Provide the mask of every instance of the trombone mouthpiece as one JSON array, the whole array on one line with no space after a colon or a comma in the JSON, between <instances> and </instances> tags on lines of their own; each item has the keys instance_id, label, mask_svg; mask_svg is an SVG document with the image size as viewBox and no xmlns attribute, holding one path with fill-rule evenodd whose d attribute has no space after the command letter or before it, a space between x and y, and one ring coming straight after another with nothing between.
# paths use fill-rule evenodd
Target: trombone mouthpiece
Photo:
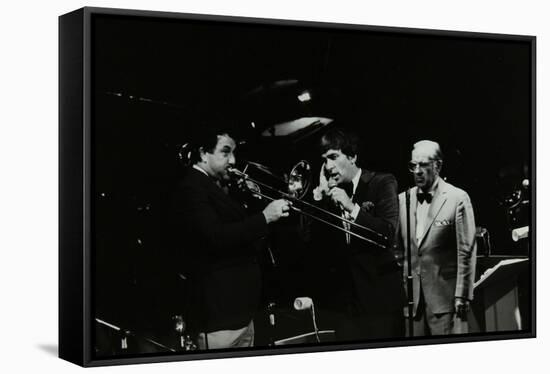
<instances>
[{"instance_id":1,"label":"trombone mouthpiece","mask_svg":"<svg viewBox=\"0 0 550 374\"><path fill-rule=\"evenodd\" d=\"M242 172L235 168L228 168L228 172L233 175L235 176L244 177L246 176L246 174Z\"/></svg>"}]
</instances>

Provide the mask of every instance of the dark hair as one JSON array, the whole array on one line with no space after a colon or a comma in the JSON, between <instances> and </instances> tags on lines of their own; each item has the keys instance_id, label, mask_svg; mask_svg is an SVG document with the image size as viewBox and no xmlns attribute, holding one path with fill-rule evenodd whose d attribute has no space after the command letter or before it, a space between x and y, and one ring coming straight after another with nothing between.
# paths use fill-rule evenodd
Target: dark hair
<instances>
[{"instance_id":1,"label":"dark hair","mask_svg":"<svg viewBox=\"0 0 550 374\"><path fill-rule=\"evenodd\" d=\"M359 147L360 143L359 138L356 134L340 129L335 128L330 130L322 136L321 141L321 149L322 153L326 153L330 149L336 150L340 150L344 154L351 157L359 155Z\"/></svg>"},{"instance_id":2,"label":"dark hair","mask_svg":"<svg viewBox=\"0 0 550 374\"><path fill-rule=\"evenodd\" d=\"M189 161L191 165L195 164L201 160L200 155L200 151L201 147L205 152L213 153L215 149L218 142L218 136L225 135L231 136L228 130L220 127L214 126L208 123L200 124L200 130L191 142L190 153Z\"/></svg>"}]
</instances>

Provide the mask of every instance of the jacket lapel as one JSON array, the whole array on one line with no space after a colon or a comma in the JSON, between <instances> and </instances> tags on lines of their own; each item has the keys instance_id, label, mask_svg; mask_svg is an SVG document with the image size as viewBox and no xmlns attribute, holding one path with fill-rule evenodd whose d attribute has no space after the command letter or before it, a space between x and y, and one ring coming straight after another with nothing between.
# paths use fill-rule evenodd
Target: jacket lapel
<instances>
[{"instance_id":1,"label":"jacket lapel","mask_svg":"<svg viewBox=\"0 0 550 374\"><path fill-rule=\"evenodd\" d=\"M353 197L351 201L359 203L359 205L368 199L367 193L368 191L367 187L369 183L373 177L375 173L367 170L364 170L361 175L359 179L358 184Z\"/></svg>"},{"instance_id":2,"label":"jacket lapel","mask_svg":"<svg viewBox=\"0 0 550 374\"><path fill-rule=\"evenodd\" d=\"M424 231L420 240L418 244L418 248L421 247L434 221L447 199L446 194L446 184L441 177L437 186L431 203L429 208L425 226Z\"/></svg>"},{"instance_id":3,"label":"jacket lapel","mask_svg":"<svg viewBox=\"0 0 550 374\"><path fill-rule=\"evenodd\" d=\"M213 179L205 175L199 171L193 169L193 172L197 173L200 177L203 182L204 188L209 189L212 195L218 203L224 204L228 207L227 211L232 212L237 216L241 217L245 215L245 212L242 206L240 205L224 192L222 188L217 185Z\"/></svg>"},{"instance_id":4,"label":"jacket lapel","mask_svg":"<svg viewBox=\"0 0 550 374\"><path fill-rule=\"evenodd\" d=\"M217 197L218 201L223 203L229 207L228 211L230 211L237 216L242 217L246 214L242 205L241 205L230 196L220 187L217 184L213 183L213 190Z\"/></svg>"}]
</instances>

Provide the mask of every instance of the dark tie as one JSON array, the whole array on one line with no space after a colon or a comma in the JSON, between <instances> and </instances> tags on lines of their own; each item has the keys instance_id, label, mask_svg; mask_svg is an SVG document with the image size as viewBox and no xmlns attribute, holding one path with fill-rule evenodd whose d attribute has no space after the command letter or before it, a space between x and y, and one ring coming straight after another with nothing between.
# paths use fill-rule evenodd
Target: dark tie
<instances>
[{"instance_id":1,"label":"dark tie","mask_svg":"<svg viewBox=\"0 0 550 374\"><path fill-rule=\"evenodd\" d=\"M353 196L353 190L354 186L353 183L349 182L351 183L346 183L341 185L340 187L344 190L349 198L352 198Z\"/></svg>"},{"instance_id":2,"label":"dark tie","mask_svg":"<svg viewBox=\"0 0 550 374\"><path fill-rule=\"evenodd\" d=\"M353 198L353 183L349 182L351 183L345 183L339 186L341 188L345 191L347 195L350 199ZM351 224L345 221L342 221L343 226L345 230L350 231L351 231ZM350 246L351 238L351 234L348 232L345 233L346 240L346 244ZM351 219L351 218L348 213L343 210L342 211L342 217L343 217L347 219Z\"/></svg>"},{"instance_id":3,"label":"dark tie","mask_svg":"<svg viewBox=\"0 0 550 374\"><path fill-rule=\"evenodd\" d=\"M430 204L432 200L432 196L430 193L418 192L417 195L417 199L420 204L421 204L425 201L429 204Z\"/></svg>"}]
</instances>

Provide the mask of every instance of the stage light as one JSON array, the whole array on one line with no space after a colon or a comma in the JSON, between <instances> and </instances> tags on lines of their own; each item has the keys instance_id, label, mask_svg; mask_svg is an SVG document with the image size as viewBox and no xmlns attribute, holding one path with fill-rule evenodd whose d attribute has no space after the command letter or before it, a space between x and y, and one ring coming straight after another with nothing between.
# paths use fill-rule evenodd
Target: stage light
<instances>
[{"instance_id":1,"label":"stage light","mask_svg":"<svg viewBox=\"0 0 550 374\"><path fill-rule=\"evenodd\" d=\"M309 92L308 91L304 91L302 94L298 95L298 100L301 102L306 102L311 100L311 96Z\"/></svg>"}]
</instances>

